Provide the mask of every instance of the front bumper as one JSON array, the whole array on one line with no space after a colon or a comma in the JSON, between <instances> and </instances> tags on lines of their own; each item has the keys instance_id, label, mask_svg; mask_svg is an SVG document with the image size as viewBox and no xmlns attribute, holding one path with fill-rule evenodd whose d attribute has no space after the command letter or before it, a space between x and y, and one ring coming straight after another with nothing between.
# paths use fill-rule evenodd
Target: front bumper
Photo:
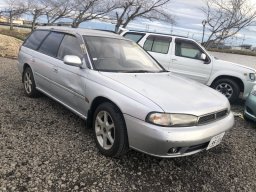
<instances>
[{"instance_id":1,"label":"front bumper","mask_svg":"<svg viewBox=\"0 0 256 192\"><path fill-rule=\"evenodd\" d=\"M252 120L255 121L256 121L256 96L252 95L250 95L247 99L246 101L244 114L247 118Z\"/></svg>"},{"instance_id":2,"label":"front bumper","mask_svg":"<svg viewBox=\"0 0 256 192\"><path fill-rule=\"evenodd\" d=\"M125 114L124 113L124 117L126 122L129 140L130 147L134 149L153 156L168 158L173 157L185 156L194 154L203 150L206 148L212 137L224 132L232 128L234 124L234 117L231 112L229 115L222 119L206 125L197 126L193 127L177 127L179 128L171 127L162 127L150 124L144 121L135 118ZM170 153L169 150L174 147L181 149L176 153Z\"/></svg>"}]
</instances>

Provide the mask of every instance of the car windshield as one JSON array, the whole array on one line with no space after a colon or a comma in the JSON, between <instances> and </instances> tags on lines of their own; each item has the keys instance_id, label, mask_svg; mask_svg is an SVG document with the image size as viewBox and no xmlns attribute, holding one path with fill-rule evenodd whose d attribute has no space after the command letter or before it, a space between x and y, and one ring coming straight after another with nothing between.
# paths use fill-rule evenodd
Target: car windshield
<instances>
[{"instance_id":1,"label":"car windshield","mask_svg":"<svg viewBox=\"0 0 256 192\"><path fill-rule=\"evenodd\" d=\"M151 73L164 72L165 70L153 59L139 46L135 43L131 41L120 39L110 38L106 37L84 36L84 39L88 47L91 58L95 69L101 71L115 72L136 73Z\"/></svg>"}]
</instances>

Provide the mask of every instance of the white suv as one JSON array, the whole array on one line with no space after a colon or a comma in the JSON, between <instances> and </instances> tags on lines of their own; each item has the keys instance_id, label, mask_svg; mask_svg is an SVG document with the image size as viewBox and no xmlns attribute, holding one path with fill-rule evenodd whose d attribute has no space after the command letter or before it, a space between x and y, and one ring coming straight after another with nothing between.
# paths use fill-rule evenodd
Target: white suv
<instances>
[{"instance_id":1,"label":"white suv","mask_svg":"<svg viewBox=\"0 0 256 192\"><path fill-rule=\"evenodd\" d=\"M218 59L212 56L199 44L195 41L191 39L183 37L145 32L129 31L123 31L121 35L136 42L152 55L160 64L168 70L179 75L192 79L212 87L225 95L231 102L235 102L239 97L240 93L243 93L241 97L246 98L256 83L255 70L251 68Z\"/></svg>"}]
</instances>

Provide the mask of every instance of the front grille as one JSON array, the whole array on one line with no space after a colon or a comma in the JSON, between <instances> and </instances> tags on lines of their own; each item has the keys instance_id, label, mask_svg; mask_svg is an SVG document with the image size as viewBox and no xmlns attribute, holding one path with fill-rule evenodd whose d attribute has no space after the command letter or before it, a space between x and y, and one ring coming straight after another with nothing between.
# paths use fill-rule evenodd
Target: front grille
<instances>
[{"instance_id":1,"label":"front grille","mask_svg":"<svg viewBox=\"0 0 256 192\"><path fill-rule=\"evenodd\" d=\"M191 146L183 153L187 153L195 151L200 150L206 149L209 143L210 142L207 142L205 143L192 146Z\"/></svg>"},{"instance_id":2,"label":"front grille","mask_svg":"<svg viewBox=\"0 0 256 192\"><path fill-rule=\"evenodd\" d=\"M208 123L215 120L215 114L209 114L211 115L207 115L199 118L198 123L199 124L203 124Z\"/></svg>"},{"instance_id":3,"label":"front grille","mask_svg":"<svg viewBox=\"0 0 256 192\"><path fill-rule=\"evenodd\" d=\"M228 111L229 110L222 110L224 111L217 112L216 115L216 119L222 118L223 117L227 115Z\"/></svg>"},{"instance_id":4,"label":"front grille","mask_svg":"<svg viewBox=\"0 0 256 192\"><path fill-rule=\"evenodd\" d=\"M204 124L205 124L215 121L224 117L228 114L228 110L226 109L221 111L220 111L210 114L199 117L198 123L199 125Z\"/></svg>"}]
</instances>

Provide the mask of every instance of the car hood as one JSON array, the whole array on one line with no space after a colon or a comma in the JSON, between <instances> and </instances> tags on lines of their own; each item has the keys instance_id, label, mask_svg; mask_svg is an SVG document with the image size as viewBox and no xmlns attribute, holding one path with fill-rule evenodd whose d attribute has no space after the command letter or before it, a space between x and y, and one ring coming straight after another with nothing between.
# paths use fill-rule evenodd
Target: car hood
<instances>
[{"instance_id":1,"label":"car hood","mask_svg":"<svg viewBox=\"0 0 256 192\"><path fill-rule=\"evenodd\" d=\"M163 109L164 112L175 113L184 113L188 114L201 115L224 109L225 108L229 108L229 103L227 99L221 94L214 90L204 85L191 80L180 77L175 75L171 73L136 73L138 74L130 73L114 73L100 72L105 76L127 87L149 99Z\"/></svg>"},{"instance_id":2,"label":"car hood","mask_svg":"<svg viewBox=\"0 0 256 192\"><path fill-rule=\"evenodd\" d=\"M218 59L214 57L215 63L216 66L217 64L219 69L219 67L224 68L226 68L224 69L235 71L242 72L255 73L256 71L254 68L249 67L239 64L223 60L219 59Z\"/></svg>"}]
</instances>

